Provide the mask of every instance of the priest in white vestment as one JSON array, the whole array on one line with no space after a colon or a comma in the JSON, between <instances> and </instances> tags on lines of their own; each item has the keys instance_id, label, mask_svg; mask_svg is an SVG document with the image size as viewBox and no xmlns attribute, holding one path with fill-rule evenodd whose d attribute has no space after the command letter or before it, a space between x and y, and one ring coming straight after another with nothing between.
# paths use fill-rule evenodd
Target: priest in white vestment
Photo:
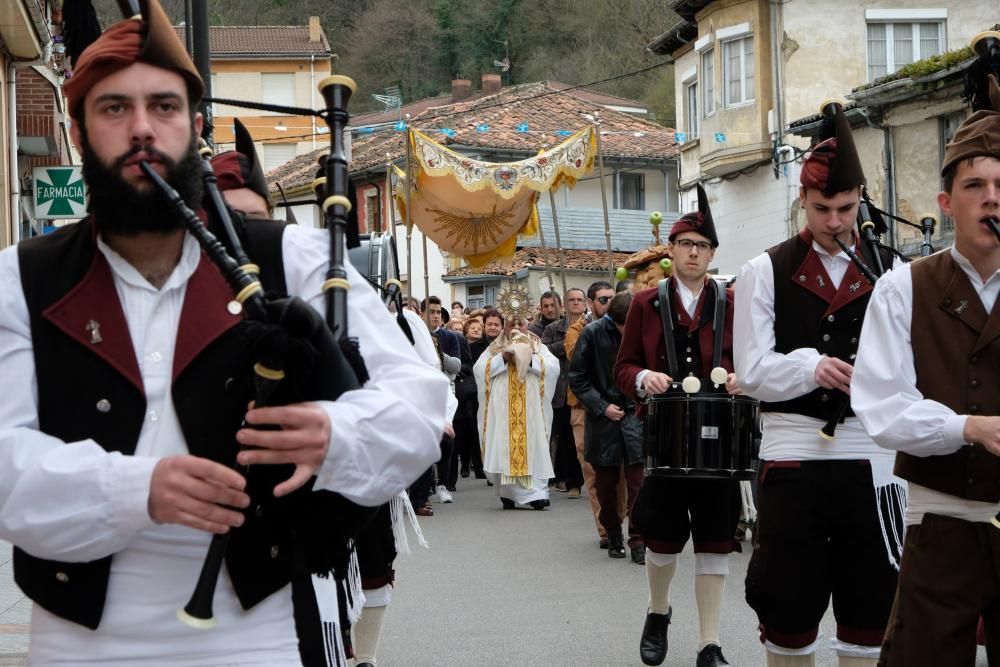
<instances>
[{"instance_id":1,"label":"priest in white vestment","mask_svg":"<svg viewBox=\"0 0 1000 667\"><path fill-rule=\"evenodd\" d=\"M548 506L548 481L553 475L549 444L552 418L552 401L560 368L559 361L538 338L523 326L515 328L508 322L504 332L493 341L475 365L474 372L479 394L478 424L483 451L484 470L495 486L505 509L511 509L518 505L529 505L538 510Z\"/></svg>"}]
</instances>

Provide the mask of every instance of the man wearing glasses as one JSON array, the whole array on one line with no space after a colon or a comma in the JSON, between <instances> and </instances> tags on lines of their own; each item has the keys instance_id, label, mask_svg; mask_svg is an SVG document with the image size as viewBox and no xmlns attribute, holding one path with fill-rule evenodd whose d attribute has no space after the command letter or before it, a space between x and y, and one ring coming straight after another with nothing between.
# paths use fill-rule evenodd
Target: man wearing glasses
<instances>
[{"instance_id":1,"label":"man wearing glasses","mask_svg":"<svg viewBox=\"0 0 1000 667\"><path fill-rule=\"evenodd\" d=\"M667 627L671 620L670 585L677 568L677 558L690 536L695 550L695 594L701 631L697 667L715 667L728 664L721 651L720 628L721 604L728 567L728 554L740 548L734 537L741 507L739 484L734 480L646 477L630 515L630 529L636 527L645 545L645 563L650 594L648 612L640 643L640 656L645 665L660 665L667 653ZM706 276L719 242L705 192L698 185L698 210L681 217L672 227L669 238L673 261L673 275L666 284L673 324L673 341L668 341L661 318L658 286L636 292L626 321L615 369L616 384L628 398L641 401L651 395L667 392L673 382L691 376L704 379L712 371L715 334L713 327L717 291L723 287ZM739 393L733 372L732 347L733 293L727 289L721 364L728 372L726 387L730 393ZM674 345L678 377L669 376L667 345ZM636 416L645 418L645 404L640 402Z\"/></svg>"}]
</instances>

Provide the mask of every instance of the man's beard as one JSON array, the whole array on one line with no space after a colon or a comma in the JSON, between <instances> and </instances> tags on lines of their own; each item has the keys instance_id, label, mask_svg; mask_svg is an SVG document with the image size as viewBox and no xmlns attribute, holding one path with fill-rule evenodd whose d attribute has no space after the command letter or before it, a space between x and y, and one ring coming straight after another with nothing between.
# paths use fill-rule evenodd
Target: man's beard
<instances>
[{"instance_id":1,"label":"man's beard","mask_svg":"<svg viewBox=\"0 0 1000 667\"><path fill-rule=\"evenodd\" d=\"M200 161L194 136L188 149L178 162L152 147L136 145L109 166L105 165L93 150L85 132L81 138L83 153L82 173L89 190L89 211L101 232L124 236L134 236L144 233L170 234L185 227L181 215L169 205L165 196L149 181L147 189L140 190L125 180L121 174L125 162L141 150L166 166L165 180L177 191L190 209L197 210L201 205L203 190Z\"/></svg>"}]
</instances>

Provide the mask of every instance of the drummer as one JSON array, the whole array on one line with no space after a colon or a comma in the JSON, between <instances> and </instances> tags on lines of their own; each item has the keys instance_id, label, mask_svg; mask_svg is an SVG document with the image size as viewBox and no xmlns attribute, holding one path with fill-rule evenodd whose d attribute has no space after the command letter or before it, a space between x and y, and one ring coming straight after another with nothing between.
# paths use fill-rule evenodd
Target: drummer
<instances>
[{"instance_id":1,"label":"drummer","mask_svg":"<svg viewBox=\"0 0 1000 667\"><path fill-rule=\"evenodd\" d=\"M741 548L734 538L741 507L739 484L737 480L713 480L646 476L629 519L645 539L645 564L650 594L648 611L640 643L640 656L645 665L660 665L668 652L667 629L672 617L670 586L677 567L678 556L690 536L695 546L695 596L701 628L697 667L713 667L729 664L722 655L719 627L725 579L729 569L728 554ZM711 373L715 339L713 324L719 283L707 278L707 272L719 243L705 191L698 185L698 210L683 216L671 227L669 249L674 258L673 277L667 279L673 324L673 342L666 341L659 308L657 287L636 292L626 321L614 375L618 386L631 399L642 399L667 391L673 381L686 377L705 378ZM727 289L721 366L727 370L726 389L731 393L739 393L732 370L732 291ZM669 376L667 344L673 345L678 368L676 378ZM644 418L645 406L640 405L636 415Z\"/></svg>"},{"instance_id":2,"label":"drummer","mask_svg":"<svg viewBox=\"0 0 1000 667\"><path fill-rule=\"evenodd\" d=\"M735 362L743 391L761 401L763 432L758 479L758 524L746 581L746 600L758 614L769 667L814 666L819 625L832 595L837 631L832 644L841 667L875 665L895 591L897 571L894 565L900 551L892 526L901 524L898 505L902 495L892 476L893 453L879 448L864 432L839 390L849 390L854 358L872 287L838 244L837 239L863 254L854 234L862 185L865 178L847 119L840 105L802 165L800 196L807 226L801 233L754 258L744 266L736 283ZM818 432L829 420L847 416L836 428L834 441L825 440ZM883 255L883 266L891 265L891 256Z\"/></svg>"}]
</instances>

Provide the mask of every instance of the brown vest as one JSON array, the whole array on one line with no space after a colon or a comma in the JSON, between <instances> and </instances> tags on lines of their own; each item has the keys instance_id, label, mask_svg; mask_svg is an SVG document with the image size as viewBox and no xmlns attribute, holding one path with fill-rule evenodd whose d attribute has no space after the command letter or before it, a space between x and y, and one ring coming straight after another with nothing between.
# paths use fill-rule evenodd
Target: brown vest
<instances>
[{"instance_id":1,"label":"brown vest","mask_svg":"<svg viewBox=\"0 0 1000 667\"><path fill-rule=\"evenodd\" d=\"M988 314L965 273L954 261L949 250L945 250L911 264L913 299L911 335L918 389L925 398L942 403L961 415L1000 415L1000 385L997 381L996 369L1000 368L1000 308L996 307ZM1000 459L988 453L982 445L975 444L943 456L917 457L901 452L897 454L895 469L897 475L914 483L937 491L972 500L990 502L1000 501Z\"/></svg>"}]
</instances>

